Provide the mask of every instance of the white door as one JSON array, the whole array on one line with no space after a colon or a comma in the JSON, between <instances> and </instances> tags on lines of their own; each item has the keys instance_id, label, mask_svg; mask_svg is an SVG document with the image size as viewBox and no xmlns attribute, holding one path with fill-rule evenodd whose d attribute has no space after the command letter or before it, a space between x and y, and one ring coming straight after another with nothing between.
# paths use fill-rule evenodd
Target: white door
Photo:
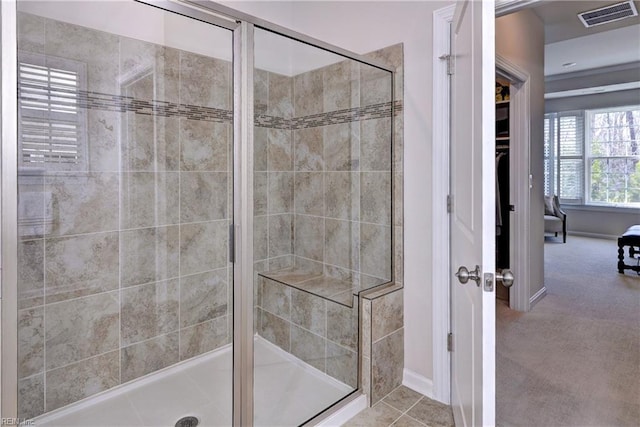
<instances>
[{"instance_id":1,"label":"white door","mask_svg":"<svg viewBox=\"0 0 640 427\"><path fill-rule=\"evenodd\" d=\"M495 291L484 291L484 273L494 274L495 264L495 113L494 88L495 82L494 1L458 0L451 29L451 52L453 63L453 74L451 78L451 163L450 191L452 197L451 230L451 326L453 335L451 396L456 426L495 425ZM472 272L478 265L478 284L472 279L463 285L454 275L462 265Z\"/></svg>"}]
</instances>

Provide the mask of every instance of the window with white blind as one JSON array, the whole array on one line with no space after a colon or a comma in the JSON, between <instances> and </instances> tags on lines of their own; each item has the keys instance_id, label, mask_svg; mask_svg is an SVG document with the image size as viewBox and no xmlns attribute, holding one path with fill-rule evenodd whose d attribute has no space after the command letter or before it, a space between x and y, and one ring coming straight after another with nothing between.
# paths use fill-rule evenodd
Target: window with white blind
<instances>
[{"instance_id":1,"label":"window with white blind","mask_svg":"<svg viewBox=\"0 0 640 427\"><path fill-rule=\"evenodd\" d=\"M18 79L19 99L19 165L25 167L38 167L50 170L85 170L87 165L86 134L86 112L79 104L79 91L86 89L86 66L82 63L71 60L20 52L19 57Z\"/></svg>"},{"instance_id":2,"label":"window with white blind","mask_svg":"<svg viewBox=\"0 0 640 427\"><path fill-rule=\"evenodd\" d=\"M586 134L587 160L586 164L588 189L587 194L589 203L596 204L630 206L640 207L640 106L626 108L606 109L587 111L587 130Z\"/></svg>"},{"instance_id":3,"label":"window with white blind","mask_svg":"<svg viewBox=\"0 0 640 427\"><path fill-rule=\"evenodd\" d=\"M596 110L578 111L545 114L544 125L544 186L545 194L558 194L562 203L631 207L640 207L640 106Z\"/></svg>"}]
</instances>

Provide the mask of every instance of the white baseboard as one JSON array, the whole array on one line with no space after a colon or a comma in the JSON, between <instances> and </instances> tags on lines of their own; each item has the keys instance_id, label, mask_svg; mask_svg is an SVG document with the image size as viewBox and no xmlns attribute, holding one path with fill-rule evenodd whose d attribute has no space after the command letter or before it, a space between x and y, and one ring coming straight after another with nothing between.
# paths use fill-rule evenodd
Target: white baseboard
<instances>
[{"instance_id":1,"label":"white baseboard","mask_svg":"<svg viewBox=\"0 0 640 427\"><path fill-rule=\"evenodd\" d=\"M538 302L546 295L547 291L545 286L544 286L530 298L530 308L534 308L532 307Z\"/></svg>"},{"instance_id":2,"label":"white baseboard","mask_svg":"<svg viewBox=\"0 0 640 427\"><path fill-rule=\"evenodd\" d=\"M433 381L427 378L408 369L403 369L403 380L402 384L407 387L428 397L433 399Z\"/></svg>"},{"instance_id":3,"label":"white baseboard","mask_svg":"<svg viewBox=\"0 0 640 427\"><path fill-rule=\"evenodd\" d=\"M341 426L344 424L360 412L367 408L367 397L362 393L361 395L346 405L335 412L330 416L315 425L317 427L334 427Z\"/></svg>"}]
</instances>

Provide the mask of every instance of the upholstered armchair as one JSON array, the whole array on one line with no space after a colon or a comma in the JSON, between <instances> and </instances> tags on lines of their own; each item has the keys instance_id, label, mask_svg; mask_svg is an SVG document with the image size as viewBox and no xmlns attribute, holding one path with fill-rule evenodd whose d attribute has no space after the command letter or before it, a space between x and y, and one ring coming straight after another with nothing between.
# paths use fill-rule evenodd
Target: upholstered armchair
<instances>
[{"instance_id":1,"label":"upholstered armchair","mask_svg":"<svg viewBox=\"0 0 640 427\"><path fill-rule=\"evenodd\" d=\"M559 232L563 232L563 243L566 243L567 227L567 214L561 210L558 196L554 195L552 196L545 196L544 201L544 229L545 233L553 233L557 237Z\"/></svg>"}]
</instances>

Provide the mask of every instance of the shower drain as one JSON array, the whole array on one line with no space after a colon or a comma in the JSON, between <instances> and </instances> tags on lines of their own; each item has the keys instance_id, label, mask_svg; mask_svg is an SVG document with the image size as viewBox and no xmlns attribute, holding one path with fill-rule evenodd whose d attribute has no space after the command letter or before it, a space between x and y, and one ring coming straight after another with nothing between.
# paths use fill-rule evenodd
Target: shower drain
<instances>
[{"instance_id":1,"label":"shower drain","mask_svg":"<svg viewBox=\"0 0 640 427\"><path fill-rule=\"evenodd\" d=\"M187 416L180 419L176 422L175 427L196 427L199 423L199 421L197 417L191 416Z\"/></svg>"}]
</instances>

